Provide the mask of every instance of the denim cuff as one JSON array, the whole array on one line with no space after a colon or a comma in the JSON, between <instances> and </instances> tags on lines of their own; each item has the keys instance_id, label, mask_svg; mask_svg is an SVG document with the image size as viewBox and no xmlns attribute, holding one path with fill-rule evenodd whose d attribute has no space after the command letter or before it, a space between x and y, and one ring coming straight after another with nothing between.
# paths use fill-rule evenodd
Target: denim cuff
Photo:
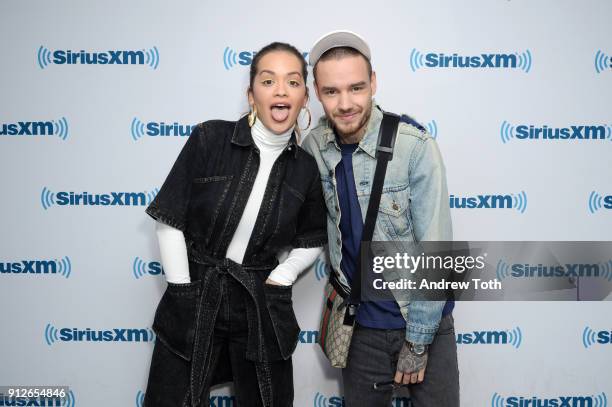
<instances>
[{"instance_id":1,"label":"denim cuff","mask_svg":"<svg viewBox=\"0 0 612 407\"><path fill-rule=\"evenodd\" d=\"M328 238L326 233L324 234L294 238L292 245L295 248L312 248L321 247L327 244Z\"/></svg>"},{"instance_id":2,"label":"denim cuff","mask_svg":"<svg viewBox=\"0 0 612 407\"><path fill-rule=\"evenodd\" d=\"M406 328L406 340L412 343L419 344L429 344L433 342L433 339L438 329L438 324L431 326L411 323L407 323Z\"/></svg>"},{"instance_id":3,"label":"denim cuff","mask_svg":"<svg viewBox=\"0 0 612 407\"><path fill-rule=\"evenodd\" d=\"M152 202L145 210L146 213L154 219L168 225L185 232L185 226L184 222L178 221L175 217L159 208L159 207Z\"/></svg>"}]
</instances>

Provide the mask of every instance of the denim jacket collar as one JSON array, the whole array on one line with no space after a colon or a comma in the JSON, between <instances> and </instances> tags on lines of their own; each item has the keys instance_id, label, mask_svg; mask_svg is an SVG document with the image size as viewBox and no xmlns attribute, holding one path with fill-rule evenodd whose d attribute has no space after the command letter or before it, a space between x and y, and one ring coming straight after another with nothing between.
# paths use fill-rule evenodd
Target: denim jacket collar
<instances>
[{"instance_id":1,"label":"denim jacket collar","mask_svg":"<svg viewBox=\"0 0 612 407\"><path fill-rule=\"evenodd\" d=\"M248 123L248 117L249 116L245 115L237 121L235 126L231 140L233 144L244 147L256 147L251 134L251 129ZM295 132L294 130L288 142L289 150L293 152L292 157L295 158L298 153L297 142Z\"/></svg>"},{"instance_id":2,"label":"denim jacket collar","mask_svg":"<svg viewBox=\"0 0 612 407\"><path fill-rule=\"evenodd\" d=\"M383 113L373 98L372 103L372 107L371 114L366 132L364 136L359 143L359 148L365 152L373 158L376 158L376 149L378 141L378 133L379 125L382 120ZM321 150L327 149L330 143L334 143L337 148L339 149L336 139L336 136L334 130L331 126L329 120L325 119L326 127L323 131L325 139L325 143L321 145Z\"/></svg>"},{"instance_id":3,"label":"denim jacket collar","mask_svg":"<svg viewBox=\"0 0 612 407\"><path fill-rule=\"evenodd\" d=\"M383 117L383 113L373 99L372 104L372 109L368 127L364 136L359 143L359 147L365 152L373 158L376 158L376 151L378 140L379 127Z\"/></svg>"}]
</instances>

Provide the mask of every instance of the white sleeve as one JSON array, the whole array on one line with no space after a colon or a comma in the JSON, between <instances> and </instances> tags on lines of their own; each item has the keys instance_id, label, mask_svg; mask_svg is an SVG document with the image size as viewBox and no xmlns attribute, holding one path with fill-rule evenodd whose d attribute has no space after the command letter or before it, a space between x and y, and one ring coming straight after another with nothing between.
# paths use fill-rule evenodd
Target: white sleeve
<instances>
[{"instance_id":1,"label":"white sleeve","mask_svg":"<svg viewBox=\"0 0 612 407\"><path fill-rule=\"evenodd\" d=\"M159 244L162 263L167 281L173 283L190 283L189 267L186 244L183 232L173 227L158 221L156 223L156 232Z\"/></svg>"},{"instance_id":2,"label":"white sleeve","mask_svg":"<svg viewBox=\"0 0 612 407\"><path fill-rule=\"evenodd\" d=\"M314 248L293 248L289 253L288 257L272 271L268 277L271 280L281 285L289 286L293 284L300 273L307 269L323 251L323 247L318 247Z\"/></svg>"}]
</instances>

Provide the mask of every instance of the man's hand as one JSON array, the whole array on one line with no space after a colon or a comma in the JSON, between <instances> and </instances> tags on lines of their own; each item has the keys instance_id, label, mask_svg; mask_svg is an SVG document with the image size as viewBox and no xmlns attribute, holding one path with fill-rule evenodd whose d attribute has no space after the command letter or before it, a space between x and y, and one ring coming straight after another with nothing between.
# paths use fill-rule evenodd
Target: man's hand
<instances>
[{"instance_id":1,"label":"man's hand","mask_svg":"<svg viewBox=\"0 0 612 407\"><path fill-rule=\"evenodd\" d=\"M399 384L413 384L423 382L428 356L428 351L419 357L409 350L409 343L405 341L399 355L394 381Z\"/></svg>"}]
</instances>

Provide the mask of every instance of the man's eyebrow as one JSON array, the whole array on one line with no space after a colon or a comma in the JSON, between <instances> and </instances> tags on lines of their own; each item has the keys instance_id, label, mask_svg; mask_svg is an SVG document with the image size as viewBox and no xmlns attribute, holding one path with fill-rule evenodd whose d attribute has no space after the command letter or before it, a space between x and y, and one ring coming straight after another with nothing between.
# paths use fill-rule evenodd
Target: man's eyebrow
<instances>
[{"instance_id":1,"label":"man's eyebrow","mask_svg":"<svg viewBox=\"0 0 612 407\"><path fill-rule=\"evenodd\" d=\"M364 86L366 85L366 81L361 81L356 83L350 84L346 87L350 88ZM337 90L338 88L334 86L324 86L323 85L322 90L326 91L327 90Z\"/></svg>"},{"instance_id":2,"label":"man's eyebrow","mask_svg":"<svg viewBox=\"0 0 612 407\"><path fill-rule=\"evenodd\" d=\"M337 88L332 86L323 86L322 89L323 91L336 90L337 90Z\"/></svg>"}]
</instances>

